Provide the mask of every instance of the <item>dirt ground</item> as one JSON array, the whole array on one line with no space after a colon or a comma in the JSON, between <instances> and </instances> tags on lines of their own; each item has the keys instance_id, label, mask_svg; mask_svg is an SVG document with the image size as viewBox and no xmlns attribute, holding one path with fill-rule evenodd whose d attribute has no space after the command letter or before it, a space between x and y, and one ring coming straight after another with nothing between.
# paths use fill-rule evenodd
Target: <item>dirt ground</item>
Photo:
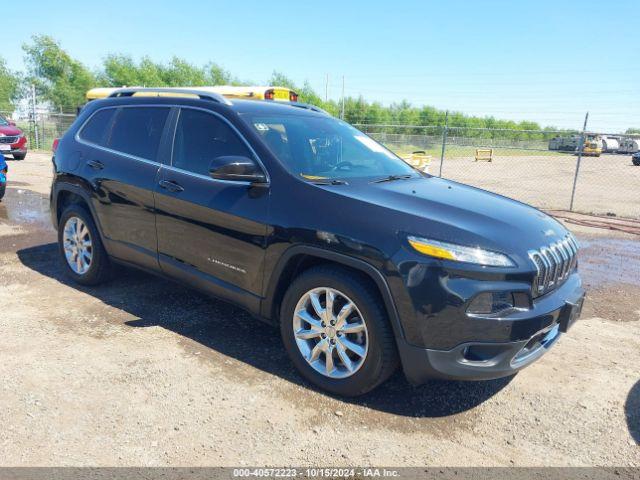
<instances>
[{"instance_id":1,"label":"dirt ground","mask_svg":"<svg viewBox=\"0 0 640 480\"><path fill-rule=\"evenodd\" d=\"M372 393L355 400L339 399L314 390L297 375L286 358L277 331L256 321L238 309L175 284L142 273L125 271L107 285L91 288L74 286L62 274L47 211L51 166L48 156L31 154L22 162L10 161L10 186L0 208L0 464L4 466L136 466L347 465L440 466L640 466L640 238L582 227L572 227L583 246L580 265L589 294L583 317L542 359L513 378L479 383L432 382L414 389L399 374Z\"/></svg>"}]
</instances>

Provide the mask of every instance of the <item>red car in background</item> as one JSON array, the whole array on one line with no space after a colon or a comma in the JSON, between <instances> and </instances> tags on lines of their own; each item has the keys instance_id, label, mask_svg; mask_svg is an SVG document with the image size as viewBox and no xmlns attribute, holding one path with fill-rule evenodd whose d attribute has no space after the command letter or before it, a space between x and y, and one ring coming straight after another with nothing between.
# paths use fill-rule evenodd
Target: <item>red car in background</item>
<instances>
[{"instance_id":1,"label":"red car in background","mask_svg":"<svg viewBox=\"0 0 640 480\"><path fill-rule=\"evenodd\" d=\"M15 123L1 116L0 117L0 154L7 155L12 155L14 159L21 160L25 158L27 153L27 140L23 132L15 126Z\"/></svg>"}]
</instances>

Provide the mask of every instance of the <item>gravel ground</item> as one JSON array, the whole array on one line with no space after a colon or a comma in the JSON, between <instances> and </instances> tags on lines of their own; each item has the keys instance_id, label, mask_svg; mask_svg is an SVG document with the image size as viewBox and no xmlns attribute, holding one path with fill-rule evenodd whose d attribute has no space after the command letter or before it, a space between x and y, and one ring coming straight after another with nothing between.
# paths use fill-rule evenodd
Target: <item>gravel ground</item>
<instances>
[{"instance_id":1,"label":"gravel ground","mask_svg":"<svg viewBox=\"0 0 640 480\"><path fill-rule=\"evenodd\" d=\"M450 179L484 188L543 208L556 209L569 209L577 160L577 156L570 154L550 155L548 151L542 154L532 151L527 155L505 155L503 149L495 149L493 162L475 162L473 156L458 155L460 150L454 146L448 146L443 168L443 175ZM640 218L640 196L637 189L640 182L640 168L632 164L630 155L603 154L599 157L582 157L575 195L574 206L577 211ZM439 158L435 157L429 171L438 174L440 166Z\"/></svg>"},{"instance_id":2,"label":"gravel ground","mask_svg":"<svg viewBox=\"0 0 640 480\"><path fill-rule=\"evenodd\" d=\"M117 279L102 287L87 288L69 284L56 257L54 233L49 224L47 206L51 167L47 156L30 154L24 162L10 162L10 184L6 198L0 205L0 339L0 460L2 466L46 466L309 465L568 466L640 466L640 311L637 294L640 283L640 239L583 227L573 228L584 246L580 265L590 292L583 319L542 359L513 378L479 383L433 382L414 389L399 375L372 393L355 400L339 399L314 390L295 373L285 356L277 331L254 320L238 309L175 284L141 273L123 270Z\"/></svg>"}]
</instances>

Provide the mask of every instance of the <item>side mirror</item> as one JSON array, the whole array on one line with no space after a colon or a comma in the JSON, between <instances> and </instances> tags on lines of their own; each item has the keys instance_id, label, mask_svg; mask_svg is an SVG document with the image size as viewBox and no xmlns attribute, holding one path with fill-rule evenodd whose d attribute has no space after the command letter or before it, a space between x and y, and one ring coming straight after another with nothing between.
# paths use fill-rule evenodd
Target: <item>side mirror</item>
<instances>
[{"instance_id":1,"label":"side mirror","mask_svg":"<svg viewBox=\"0 0 640 480\"><path fill-rule=\"evenodd\" d=\"M265 184L267 181L265 174L257 163L253 160L247 157L241 156L220 156L211 161L209 168L209 175L214 179L230 181L240 181L249 182L255 184Z\"/></svg>"}]
</instances>

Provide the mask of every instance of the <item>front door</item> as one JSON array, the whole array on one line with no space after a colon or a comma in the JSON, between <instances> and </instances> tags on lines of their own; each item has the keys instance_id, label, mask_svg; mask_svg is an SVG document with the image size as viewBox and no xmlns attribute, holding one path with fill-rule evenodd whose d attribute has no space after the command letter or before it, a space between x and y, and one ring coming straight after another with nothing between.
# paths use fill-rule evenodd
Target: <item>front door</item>
<instances>
[{"instance_id":1,"label":"front door","mask_svg":"<svg viewBox=\"0 0 640 480\"><path fill-rule=\"evenodd\" d=\"M208 111L184 107L179 112L175 133L171 166L162 166L156 191L156 218L159 260L162 269L172 276L183 279L220 297L257 309L262 288L262 277L269 197L269 190L265 188L258 191L244 182L214 180L207 174L211 160L222 155L238 155L256 159L255 155L233 127L219 115Z\"/></svg>"}]
</instances>

